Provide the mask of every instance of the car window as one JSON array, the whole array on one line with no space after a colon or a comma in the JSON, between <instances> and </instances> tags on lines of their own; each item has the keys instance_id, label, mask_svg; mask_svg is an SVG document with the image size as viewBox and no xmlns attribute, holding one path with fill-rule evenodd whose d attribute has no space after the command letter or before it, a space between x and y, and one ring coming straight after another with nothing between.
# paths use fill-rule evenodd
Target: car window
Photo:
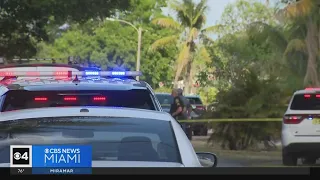
<instances>
[{"instance_id":1,"label":"car window","mask_svg":"<svg viewBox=\"0 0 320 180\"><path fill-rule=\"evenodd\" d=\"M94 91L34 91L16 90L14 91L10 91L6 93L4 103L2 107L2 112L7 111L23 109L36 108L49 107L72 106L93 106L116 107L123 107L143 109L154 110L156 109L151 97L149 91L145 90L130 90L118 91L114 90Z\"/></svg>"},{"instance_id":2,"label":"car window","mask_svg":"<svg viewBox=\"0 0 320 180\"><path fill-rule=\"evenodd\" d=\"M200 98L188 97L186 98L189 100L190 104L202 104L202 102Z\"/></svg>"},{"instance_id":3,"label":"car window","mask_svg":"<svg viewBox=\"0 0 320 180\"><path fill-rule=\"evenodd\" d=\"M0 124L0 163L9 163L8 151L10 151L10 145L17 144L34 144L41 145L72 144L91 145L92 149L92 161L142 161L165 162L174 162L181 163L178 147L170 122L161 120L132 118L96 117L91 117L83 116L81 117L65 117L43 118L24 119L2 122ZM35 143L36 138L41 141Z\"/></svg>"},{"instance_id":4,"label":"car window","mask_svg":"<svg viewBox=\"0 0 320 180\"><path fill-rule=\"evenodd\" d=\"M308 95L306 98L304 94L298 94L294 96L290 107L291 110L320 110L320 98L316 97L316 95L312 94L307 94L311 96L309 97Z\"/></svg>"},{"instance_id":5,"label":"car window","mask_svg":"<svg viewBox=\"0 0 320 180\"><path fill-rule=\"evenodd\" d=\"M157 94L156 95L156 96L158 100L161 105L168 104L172 104L173 102L173 97L171 95Z\"/></svg>"}]
</instances>

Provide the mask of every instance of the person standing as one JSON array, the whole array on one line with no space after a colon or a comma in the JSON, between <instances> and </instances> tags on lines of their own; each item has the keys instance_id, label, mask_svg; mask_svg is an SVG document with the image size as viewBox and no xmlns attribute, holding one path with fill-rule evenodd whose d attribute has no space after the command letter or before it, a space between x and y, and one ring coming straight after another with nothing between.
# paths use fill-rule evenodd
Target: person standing
<instances>
[{"instance_id":1,"label":"person standing","mask_svg":"<svg viewBox=\"0 0 320 180\"><path fill-rule=\"evenodd\" d=\"M183 96L183 91L180 87L178 90L178 94L181 100L185 106L183 112L186 119L192 119L190 118L190 114L192 111L192 107L189 101L186 97Z\"/></svg>"},{"instance_id":2,"label":"person standing","mask_svg":"<svg viewBox=\"0 0 320 180\"><path fill-rule=\"evenodd\" d=\"M170 110L170 114L171 114L173 118L178 119L176 120L184 119L183 116L184 105L180 97L179 98L178 89L173 89L171 95L173 98L173 103L171 105Z\"/></svg>"},{"instance_id":3,"label":"person standing","mask_svg":"<svg viewBox=\"0 0 320 180\"><path fill-rule=\"evenodd\" d=\"M186 112L184 112L185 108L185 105L183 101L179 95L179 90L177 89L173 89L171 94L173 98L173 103L171 104L170 111L171 116L177 120L187 120ZM187 136L191 141L192 137L192 130L190 134L190 131L187 124L185 123L180 123Z\"/></svg>"}]
</instances>

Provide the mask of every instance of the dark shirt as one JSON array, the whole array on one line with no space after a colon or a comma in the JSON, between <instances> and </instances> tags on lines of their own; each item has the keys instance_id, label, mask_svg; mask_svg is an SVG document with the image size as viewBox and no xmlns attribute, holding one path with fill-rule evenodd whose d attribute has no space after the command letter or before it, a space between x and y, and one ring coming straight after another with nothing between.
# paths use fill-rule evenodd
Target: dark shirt
<instances>
[{"instance_id":1,"label":"dark shirt","mask_svg":"<svg viewBox=\"0 0 320 180\"><path fill-rule=\"evenodd\" d=\"M188 99L185 97L181 95L180 98L183 102L186 108L188 108L188 109L192 107Z\"/></svg>"},{"instance_id":2,"label":"dark shirt","mask_svg":"<svg viewBox=\"0 0 320 180\"><path fill-rule=\"evenodd\" d=\"M182 100L181 101L181 97L178 96L174 98L170 108L170 114L171 114L177 111L177 110L180 106L183 110L185 106ZM184 120L184 115L183 111L181 112L177 115L172 118L178 119L180 119L183 118Z\"/></svg>"}]
</instances>

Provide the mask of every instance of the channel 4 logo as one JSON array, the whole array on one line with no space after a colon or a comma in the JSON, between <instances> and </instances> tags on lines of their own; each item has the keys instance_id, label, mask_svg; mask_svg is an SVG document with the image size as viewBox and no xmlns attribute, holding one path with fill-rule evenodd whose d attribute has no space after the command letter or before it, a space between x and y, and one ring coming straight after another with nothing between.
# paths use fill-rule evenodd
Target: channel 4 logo
<instances>
[{"instance_id":1,"label":"channel 4 logo","mask_svg":"<svg viewBox=\"0 0 320 180\"><path fill-rule=\"evenodd\" d=\"M10 167L32 167L32 146L30 145L11 145L10 148Z\"/></svg>"}]
</instances>

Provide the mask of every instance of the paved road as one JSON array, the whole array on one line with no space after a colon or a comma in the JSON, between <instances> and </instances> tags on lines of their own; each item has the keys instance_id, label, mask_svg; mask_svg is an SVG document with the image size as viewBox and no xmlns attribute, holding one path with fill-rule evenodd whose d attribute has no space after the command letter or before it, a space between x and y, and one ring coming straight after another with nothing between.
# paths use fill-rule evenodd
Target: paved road
<instances>
[{"instance_id":1,"label":"paved road","mask_svg":"<svg viewBox=\"0 0 320 180\"><path fill-rule=\"evenodd\" d=\"M241 161L237 160L227 159L223 158L219 158L218 163L218 167L245 167L247 166L243 165Z\"/></svg>"}]
</instances>

